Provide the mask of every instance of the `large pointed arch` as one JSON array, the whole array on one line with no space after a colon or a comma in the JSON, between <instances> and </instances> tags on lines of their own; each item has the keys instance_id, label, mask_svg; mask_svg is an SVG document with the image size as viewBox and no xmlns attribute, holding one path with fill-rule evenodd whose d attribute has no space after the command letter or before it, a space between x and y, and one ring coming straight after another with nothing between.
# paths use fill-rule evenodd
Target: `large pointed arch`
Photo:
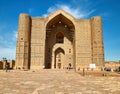
<instances>
[{"instance_id":1,"label":"large pointed arch","mask_svg":"<svg viewBox=\"0 0 120 94\"><path fill-rule=\"evenodd\" d=\"M47 19L46 22L46 27L50 28L48 27L52 27L50 26L54 23L55 25L57 19L57 23L59 18L59 21L61 21L70 27L72 26L71 30L74 31L75 31L75 18L71 15L63 10L59 9L61 10L58 10L49 15L48 15L46 19ZM47 29L47 28L46 28L46 29Z\"/></svg>"},{"instance_id":2,"label":"large pointed arch","mask_svg":"<svg viewBox=\"0 0 120 94\"><path fill-rule=\"evenodd\" d=\"M55 12L46 17L46 23L45 21L46 25L45 23L46 27L46 32L45 47L45 64L46 68L53 68L54 66L54 62L57 62L53 60L56 58L56 54L53 51L54 47L56 47L67 46L68 44L68 49L70 49L71 50L72 48L72 52L73 52L74 48L74 40L75 32L74 17L73 17L69 14L62 10L59 10ZM68 56L72 56L69 58L72 58L73 54L73 53L67 53L68 54L72 54ZM66 52L67 49L66 48L62 49ZM65 61L66 54L64 58L62 58L62 60L64 59ZM66 64L62 65L62 67L67 65L68 64L64 65ZM57 38L58 40L56 43ZM73 63L72 60L71 62ZM61 64L63 64L62 62Z\"/></svg>"}]
</instances>

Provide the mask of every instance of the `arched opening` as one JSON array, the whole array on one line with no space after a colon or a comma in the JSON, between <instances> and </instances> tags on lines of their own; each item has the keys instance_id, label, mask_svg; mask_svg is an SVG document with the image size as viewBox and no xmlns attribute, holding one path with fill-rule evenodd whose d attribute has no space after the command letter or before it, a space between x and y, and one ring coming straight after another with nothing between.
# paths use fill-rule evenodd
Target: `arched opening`
<instances>
[{"instance_id":1,"label":"arched opening","mask_svg":"<svg viewBox=\"0 0 120 94\"><path fill-rule=\"evenodd\" d=\"M60 14L56 16L47 23L46 28L46 36L45 51L45 68L55 68L58 66L56 65L55 65L57 58L55 61L54 59L58 57L58 56L62 54L63 56L62 51L63 50L58 49L62 52L59 53L59 51L57 55L56 52L57 51L52 50L55 48L64 47L64 52L66 52L66 53L62 59L64 59L65 62L73 64L74 48L74 32L75 28L73 24L68 18L61 14ZM68 52L70 51L66 51L70 49L71 49L71 53ZM62 66L62 64L61 66L59 62L59 66L63 67ZM67 60L70 58L72 60ZM61 61L59 58L58 61Z\"/></svg>"},{"instance_id":2,"label":"arched opening","mask_svg":"<svg viewBox=\"0 0 120 94\"><path fill-rule=\"evenodd\" d=\"M64 43L64 35L60 32L59 31L56 35L56 43Z\"/></svg>"},{"instance_id":3,"label":"arched opening","mask_svg":"<svg viewBox=\"0 0 120 94\"><path fill-rule=\"evenodd\" d=\"M55 50L55 55L54 62L55 60L54 64L54 68L61 69L64 63L64 57L65 53L63 49L61 48L59 48Z\"/></svg>"}]
</instances>

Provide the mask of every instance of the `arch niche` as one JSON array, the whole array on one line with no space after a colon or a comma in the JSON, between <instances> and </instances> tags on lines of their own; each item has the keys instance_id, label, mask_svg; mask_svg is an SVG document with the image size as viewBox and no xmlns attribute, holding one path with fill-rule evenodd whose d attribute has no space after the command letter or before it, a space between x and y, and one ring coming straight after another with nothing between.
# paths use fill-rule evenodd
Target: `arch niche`
<instances>
[{"instance_id":1,"label":"arch niche","mask_svg":"<svg viewBox=\"0 0 120 94\"><path fill-rule=\"evenodd\" d=\"M48 21L46 25L46 33L45 50L45 68L63 68L67 67L69 63L71 63L73 67L74 65L74 58L73 60L74 54L74 35L75 27L72 21L67 18L67 16L66 16L61 13L58 14ZM61 57L63 58L60 58Z\"/></svg>"},{"instance_id":2,"label":"arch niche","mask_svg":"<svg viewBox=\"0 0 120 94\"><path fill-rule=\"evenodd\" d=\"M58 68L59 69L63 66L65 66L63 64L65 63L62 63L66 61L64 60L65 58L64 59L65 55L64 57L65 53L63 49L59 47L59 48L56 49L54 55L55 53L54 62L54 68Z\"/></svg>"}]
</instances>

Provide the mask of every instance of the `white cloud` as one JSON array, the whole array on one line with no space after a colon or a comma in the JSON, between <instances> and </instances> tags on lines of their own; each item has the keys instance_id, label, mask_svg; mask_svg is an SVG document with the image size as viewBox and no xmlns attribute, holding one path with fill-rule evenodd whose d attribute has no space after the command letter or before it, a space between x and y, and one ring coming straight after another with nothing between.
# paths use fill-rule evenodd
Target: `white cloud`
<instances>
[{"instance_id":1,"label":"white cloud","mask_svg":"<svg viewBox=\"0 0 120 94\"><path fill-rule=\"evenodd\" d=\"M85 18L89 16L96 11L94 10L96 9L90 10L83 10L83 8L81 7L72 7L68 5L62 4L57 4L54 6L52 6L48 8L47 13L43 15L45 17L49 14L57 10L58 9L62 9L74 16L74 17L79 18Z\"/></svg>"},{"instance_id":2,"label":"white cloud","mask_svg":"<svg viewBox=\"0 0 120 94\"><path fill-rule=\"evenodd\" d=\"M56 7L54 6L49 8L48 8L47 12L51 13L52 12L56 10Z\"/></svg>"}]
</instances>

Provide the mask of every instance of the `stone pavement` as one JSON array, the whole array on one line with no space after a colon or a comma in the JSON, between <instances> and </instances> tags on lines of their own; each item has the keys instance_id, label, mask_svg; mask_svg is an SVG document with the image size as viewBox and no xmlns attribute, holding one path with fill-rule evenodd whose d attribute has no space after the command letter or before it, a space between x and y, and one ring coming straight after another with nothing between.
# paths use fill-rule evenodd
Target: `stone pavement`
<instances>
[{"instance_id":1,"label":"stone pavement","mask_svg":"<svg viewBox=\"0 0 120 94\"><path fill-rule=\"evenodd\" d=\"M78 74L73 71L61 70L53 70L45 69L47 70L34 71L36 72L30 71L25 71L13 70L9 72L5 73L7 72L1 70L0 73L0 94L120 94L120 77L84 77Z\"/></svg>"}]
</instances>

